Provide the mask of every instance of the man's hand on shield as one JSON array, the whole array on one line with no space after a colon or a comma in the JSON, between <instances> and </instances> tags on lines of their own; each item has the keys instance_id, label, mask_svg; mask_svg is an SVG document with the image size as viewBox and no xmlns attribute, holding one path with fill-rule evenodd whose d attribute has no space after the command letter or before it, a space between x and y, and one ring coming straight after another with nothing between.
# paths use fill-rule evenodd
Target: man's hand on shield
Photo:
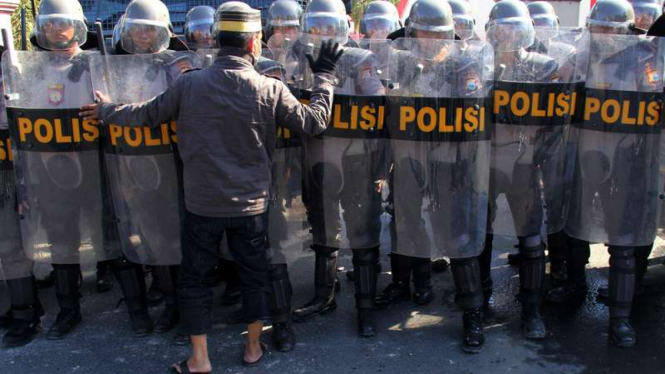
<instances>
[{"instance_id":1,"label":"man's hand on shield","mask_svg":"<svg viewBox=\"0 0 665 374\"><path fill-rule=\"evenodd\" d=\"M96 98L95 103L85 105L80 108L79 116L86 120L99 120L99 104L104 103L111 102L110 98L101 92L99 91L95 91Z\"/></svg>"}]
</instances>

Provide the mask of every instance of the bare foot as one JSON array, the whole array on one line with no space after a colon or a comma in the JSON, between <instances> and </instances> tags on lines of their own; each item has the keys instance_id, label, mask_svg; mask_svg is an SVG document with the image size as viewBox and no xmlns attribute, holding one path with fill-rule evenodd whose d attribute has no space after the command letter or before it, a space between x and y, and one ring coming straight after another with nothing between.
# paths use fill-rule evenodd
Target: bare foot
<instances>
[{"instance_id":1,"label":"bare foot","mask_svg":"<svg viewBox=\"0 0 665 374\"><path fill-rule=\"evenodd\" d=\"M256 362L261 359L264 353L261 343L257 344L251 345L246 346L244 354L244 361L251 364Z\"/></svg>"},{"instance_id":2,"label":"bare foot","mask_svg":"<svg viewBox=\"0 0 665 374\"><path fill-rule=\"evenodd\" d=\"M190 372L194 374L195 373L210 373L212 369L210 362L198 362L191 356L186 362L187 367L188 367ZM179 364L175 364L172 366L176 371L178 373L183 373L183 371Z\"/></svg>"}]
</instances>

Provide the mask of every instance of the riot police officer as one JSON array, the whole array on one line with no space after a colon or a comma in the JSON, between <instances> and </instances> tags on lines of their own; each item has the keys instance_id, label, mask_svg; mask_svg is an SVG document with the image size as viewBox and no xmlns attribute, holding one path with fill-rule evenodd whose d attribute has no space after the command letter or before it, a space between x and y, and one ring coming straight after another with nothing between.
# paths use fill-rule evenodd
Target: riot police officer
<instances>
[{"instance_id":1,"label":"riot police officer","mask_svg":"<svg viewBox=\"0 0 665 374\"><path fill-rule=\"evenodd\" d=\"M336 308L335 293L337 254L345 238L352 250L355 274L356 304L358 311L358 331L361 336L368 337L375 335L373 313L378 264L381 205L381 196L376 187L377 181L385 179L387 174L386 149L382 139L344 138L323 134L320 138L308 138L303 146L304 158L303 175L304 183L303 200L307 209L307 218L312 227L315 257L315 298L293 312L295 321L303 321ZM314 0L308 4L302 19L302 35L288 53L296 64L287 66L287 77L296 77L298 88L308 90L311 80L303 73L306 68L303 62L309 46L318 45L321 40L334 40L342 44L348 43L349 25L343 3L339 0ZM373 54L361 49L347 47L336 71L339 82L336 93L358 96L384 96L384 89L376 73ZM343 226L346 234L343 238Z\"/></svg>"},{"instance_id":2,"label":"riot police officer","mask_svg":"<svg viewBox=\"0 0 665 374\"><path fill-rule=\"evenodd\" d=\"M517 235L519 243L518 247L521 255L520 268L520 288L519 299L522 305L522 330L525 337L533 339L543 339L546 334L544 322L538 310L545 272L545 247L540 233L544 223L556 227L563 217L563 205L549 207L546 212L541 207L549 202L547 197L553 195L562 196L564 184L560 175L550 175L553 179L539 182L538 165L550 157L547 145L565 143L565 133L562 126L551 126L547 132L519 123L513 123L516 119L515 114L508 113L496 115L492 148L492 163L490 175L490 212L488 232ZM548 56L527 50L534 42L535 32L527 7L521 2L506 0L496 3L492 8L486 28L488 41L492 44L495 54L495 87L503 84L505 92L514 89L513 82L525 83L525 89L539 89L529 84L559 82L557 62ZM487 297L491 292L491 282L490 269L493 234L488 234L481 260L482 276ZM502 206L497 205L497 199L500 194L506 195L510 212L501 211ZM509 224L504 218L509 214L513 216L513 224ZM547 201L542 201L542 194Z\"/></svg>"},{"instance_id":3,"label":"riot police officer","mask_svg":"<svg viewBox=\"0 0 665 374\"><path fill-rule=\"evenodd\" d=\"M576 53L575 49L571 45L554 40L557 35L556 30L559 30L559 19L550 3L543 1L537 1L526 4L536 29L536 40L530 49L553 56L559 56L557 62L561 65L568 63ZM550 261L550 274L554 286L560 286L565 283L567 275L565 263L568 256L568 239L562 231L557 233L549 234L547 239L548 245L548 254ZM518 253L513 253L508 255L508 262L512 265L519 265L521 257Z\"/></svg>"},{"instance_id":4,"label":"riot police officer","mask_svg":"<svg viewBox=\"0 0 665 374\"><path fill-rule=\"evenodd\" d=\"M31 258L38 261L49 261L53 265L56 296L60 310L47 335L52 340L62 339L81 321L80 304L80 262L85 261L104 261L117 257L119 247L108 210L110 202L101 175L99 146L94 140L86 144L79 142L68 147L26 138L16 139L15 168L18 184L19 214L23 215L21 232L24 249ZM17 61L11 61L5 72L12 79L5 82L8 92L21 93L6 100L8 114L17 107L24 108L21 113L10 115L10 126L17 126L17 116L32 116L42 109L58 109L64 123L70 118L77 118L74 108L91 99L91 83L88 68L90 56L81 49L87 40L88 33L81 5L76 0L46 0L41 2L31 40L41 52L25 52L17 55ZM15 64L22 69L13 68ZM30 289L26 282L26 290Z\"/></svg>"},{"instance_id":5,"label":"riot police officer","mask_svg":"<svg viewBox=\"0 0 665 374\"><path fill-rule=\"evenodd\" d=\"M184 28L185 37L189 48L193 50L204 49L213 47L212 29L214 22L214 15L215 11L212 7L204 5L194 7L187 12L185 25Z\"/></svg>"},{"instance_id":6,"label":"riot police officer","mask_svg":"<svg viewBox=\"0 0 665 374\"><path fill-rule=\"evenodd\" d=\"M577 155L566 234L578 239L579 247L571 249L584 251L588 260L589 242L601 242L608 245L610 256L610 267L608 295L610 309L609 340L620 347L632 347L636 341L636 334L629 320L633 298L646 271L647 260L655 235L658 189L659 135L641 131L627 132L625 122L611 123L612 131L596 131L601 126L608 125L608 118L594 116L592 109L588 109L577 139ZM602 0L595 4L586 23L591 36L586 100L605 100L617 92L625 101L640 101L640 105L658 105L663 89L661 51L657 40L639 38L634 34L642 32L635 29L635 18L632 6L626 0ZM586 260L568 264L583 272ZM586 288L585 284L569 284L569 288Z\"/></svg>"},{"instance_id":7,"label":"riot police officer","mask_svg":"<svg viewBox=\"0 0 665 374\"><path fill-rule=\"evenodd\" d=\"M417 289L423 286L422 271L415 271L414 266L428 265L431 258L439 255L451 257L451 268L457 292L456 300L464 312L462 349L470 354L482 351L484 341L482 315L483 298L478 257L483 247L487 217L486 200L489 184L486 166L489 162L490 139L489 132L479 136L462 137L429 136L414 128L406 133L392 125L389 129L393 171L391 187L394 203L394 217L391 227L393 245L391 259L393 282L382 295L386 303L397 301L395 290L401 290L408 298L410 277L412 272ZM492 79L482 74L492 70L492 66L484 66L484 56L489 54L481 43L469 49L469 43L462 41L454 42L455 32L452 9L447 3L434 0L420 0L412 6L405 34L408 38L393 40L390 67L391 78L396 84L388 94L411 107L431 106L432 100L441 99L436 105L452 105L453 98L465 98L472 106L485 106L488 91L485 81ZM451 106L447 112L455 112Z\"/></svg>"},{"instance_id":8,"label":"riot police officer","mask_svg":"<svg viewBox=\"0 0 665 374\"><path fill-rule=\"evenodd\" d=\"M127 169L131 178L127 181L111 180L111 184L125 184L134 185L135 191L127 196L122 189L117 189L113 200L117 211L126 211L118 226L121 233L123 249L126 253L113 264L115 272L124 294L135 335L143 336L153 331L160 333L168 332L176 326L179 320L179 313L176 291L180 253L178 236L179 214L182 203L181 181L169 171L179 166L179 159L172 149L165 154L133 156L124 154L120 159L127 162ZM129 4L119 25L118 39L114 46L115 54L147 55L153 66L146 75L137 78L146 82L137 82L145 99L161 92L181 74L194 66L194 56L186 54L179 54L168 47L186 51L188 47L174 38L168 10L163 3L153 0L137 0ZM163 295L165 303L164 309L153 325L147 312L146 285L141 265L152 265L153 280ZM165 201L155 201L153 188L159 190ZM139 244L127 239L134 235L142 238ZM150 176L156 180L140 181ZM185 337L176 334L176 340ZM154 183L160 184L149 188ZM162 85L162 75L165 80Z\"/></svg>"},{"instance_id":9,"label":"riot police officer","mask_svg":"<svg viewBox=\"0 0 665 374\"><path fill-rule=\"evenodd\" d=\"M24 252L21 241L18 207L16 196L16 186L13 165L10 155L11 150L7 149L4 153L4 157L0 161L0 182L2 189L0 196L0 263L1 274L8 287L10 309L0 317L0 328L8 330L2 340L3 347L16 347L28 344L39 331L40 319L44 312L39 299L35 278L32 271L33 262ZM0 137L4 144L8 144L9 140L8 122L4 99L0 103ZM0 49L0 57L5 50L4 44ZM0 75L0 88L3 88L2 75Z\"/></svg>"},{"instance_id":10,"label":"riot police officer","mask_svg":"<svg viewBox=\"0 0 665 374\"><path fill-rule=\"evenodd\" d=\"M429 251L417 256L403 254L413 250L409 248L398 248L396 243L400 241L395 230L395 220L409 220L413 217L398 217L394 216L391 225L392 240L391 263L392 281L377 298L376 302L378 307L383 307L409 299L411 295L410 280L413 279L414 286L413 301L419 305L429 304L433 298L433 293L431 284L432 268L431 255ZM433 39L453 39L455 33L451 9L443 4L435 4L428 1L411 8L408 24L405 29L405 36L410 38ZM418 226L419 233L414 235L414 241L407 246L422 248L429 247L421 240L426 240L426 234L422 231L423 227ZM420 206L419 200L413 206ZM393 192L391 198L395 199Z\"/></svg>"}]
</instances>

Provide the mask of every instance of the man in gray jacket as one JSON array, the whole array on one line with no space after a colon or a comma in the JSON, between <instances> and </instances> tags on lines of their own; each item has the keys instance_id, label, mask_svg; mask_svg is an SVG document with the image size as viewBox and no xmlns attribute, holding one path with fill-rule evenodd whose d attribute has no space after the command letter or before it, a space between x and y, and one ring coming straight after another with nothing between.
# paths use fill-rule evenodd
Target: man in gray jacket
<instances>
[{"instance_id":1,"label":"man in gray jacket","mask_svg":"<svg viewBox=\"0 0 665 374\"><path fill-rule=\"evenodd\" d=\"M173 367L179 372L210 372L211 365L208 357L206 335L211 329L213 295L211 282L219 254L220 243L225 233L228 237L229 248L238 266L249 337L244 352L243 364L254 367L262 357L263 349L259 340L263 322L269 318L269 298L268 263L266 258L267 238L267 211L271 181L271 159L276 140L276 126L280 124L296 132L312 136L325 130L331 113L334 79L332 75L341 53L337 44L325 43L316 62L310 55L308 59L316 81L309 106L301 104L281 81L258 74L253 67L261 53L261 32L260 11L238 2L217 11L215 19L221 26L216 36L220 51L215 63L207 69L191 72L180 77L164 93L146 102L126 105L110 104L102 94L96 93L102 104L90 104L81 108L82 117L127 126L156 126L175 118L178 124L178 147L184 166L185 213L183 235L183 253L178 290L183 326L191 337L193 356Z\"/></svg>"}]
</instances>

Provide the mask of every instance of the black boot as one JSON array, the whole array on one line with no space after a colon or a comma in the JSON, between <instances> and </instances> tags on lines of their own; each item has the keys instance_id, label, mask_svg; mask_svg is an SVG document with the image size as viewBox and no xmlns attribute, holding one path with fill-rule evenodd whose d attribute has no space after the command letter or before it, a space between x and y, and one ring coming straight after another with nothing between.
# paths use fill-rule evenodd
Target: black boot
<instances>
[{"instance_id":1,"label":"black boot","mask_svg":"<svg viewBox=\"0 0 665 374\"><path fill-rule=\"evenodd\" d=\"M12 323L3 339L3 346L8 348L23 346L31 342L36 334L40 331L41 325L40 317L44 314L42 307L37 297L37 292L36 283L33 276L23 278L8 280L7 282L11 306Z\"/></svg>"},{"instance_id":2,"label":"black boot","mask_svg":"<svg viewBox=\"0 0 665 374\"><path fill-rule=\"evenodd\" d=\"M462 345L462 351L469 353L478 353L483 350L484 340L482 317L483 318L482 310L484 298L480 276L480 265L477 257L472 258L458 259L451 259L451 268L456 289L456 301L460 307L464 310L463 321L463 325L464 335Z\"/></svg>"},{"instance_id":3,"label":"black boot","mask_svg":"<svg viewBox=\"0 0 665 374\"><path fill-rule=\"evenodd\" d=\"M530 339L543 339L546 335L546 330L544 322L538 310L543 280L545 276L545 248L542 243L536 246L530 247L524 245L523 241L520 237L520 252L522 256L522 260L520 264L520 292L519 299L522 304L522 310L521 315L523 335Z\"/></svg>"},{"instance_id":4,"label":"black boot","mask_svg":"<svg viewBox=\"0 0 665 374\"><path fill-rule=\"evenodd\" d=\"M508 264L512 266L519 266L521 262L521 256L519 252L515 253L509 253L507 256Z\"/></svg>"},{"instance_id":5,"label":"black boot","mask_svg":"<svg viewBox=\"0 0 665 374\"><path fill-rule=\"evenodd\" d=\"M376 307L380 309L385 308L392 304L396 304L408 300L411 296L410 288L411 268L412 266L411 261L412 257L393 253L390 256L390 261L392 277L392 281L375 300Z\"/></svg>"},{"instance_id":6,"label":"black boot","mask_svg":"<svg viewBox=\"0 0 665 374\"><path fill-rule=\"evenodd\" d=\"M236 264L229 261L225 261L228 262L225 266L226 273L225 275L226 285L221 297L222 305L225 306L231 306L237 304L241 301L242 297L240 286L240 281Z\"/></svg>"},{"instance_id":7,"label":"black boot","mask_svg":"<svg viewBox=\"0 0 665 374\"><path fill-rule=\"evenodd\" d=\"M587 294L588 290L586 280L585 267L588 262L590 255L589 243L578 239L570 238L570 250L566 268L567 270L566 285L552 289L547 294L546 298L548 302L555 303L562 303L574 300L583 301Z\"/></svg>"},{"instance_id":8,"label":"black boot","mask_svg":"<svg viewBox=\"0 0 665 374\"><path fill-rule=\"evenodd\" d=\"M81 321L80 305L79 301L80 295L80 265L76 264L70 264L66 265L60 264L54 264L54 281L57 301L60 309L55 321L46 335L49 340L58 340L62 339L76 327Z\"/></svg>"},{"instance_id":9,"label":"black boot","mask_svg":"<svg viewBox=\"0 0 665 374\"><path fill-rule=\"evenodd\" d=\"M413 266L412 271L414 286L413 301L418 305L428 305L433 299L433 292L431 284L431 259L427 258L417 258L413 257L412 262Z\"/></svg>"},{"instance_id":10,"label":"black boot","mask_svg":"<svg viewBox=\"0 0 665 374\"><path fill-rule=\"evenodd\" d=\"M483 314L481 308L466 310L463 313L463 323L464 335L463 339L462 350L467 353L478 353L483 350L484 342Z\"/></svg>"},{"instance_id":11,"label":"black boot","mask_svg":"<svg viewBox=\"0 0 665 374\"><path fill-rule=\"evenodd\" d=\"M0 329L9 329L13 323L14 319L13 320L12 310L10 307L4 314L0 315Z\"/></svg>"},{"instance_id":12,"label":"black boot","mask_svg":"<svg viewBox=\"0 0 665 374\"><path fill-rule=\"evenodd\" d=\"M634 293L636 280L636 256L634 247L627 247L609 246L610 258L609 295L610 316L609 333L610 341L619 347L629 348L635 346L636 340L636 334L629 321Z\"/></svg>"},{"instance_id":13,"label":"black boot","mask_svg":"<svg viewBox=\"0 0 665 374\"><path fill-rule=\"evenodd\" d=\"M327 247L313 244L312 248L315 253L315 294L313 299L293 312L293 320L297 322L302 322L329 311L334 310L337 306L335 300L335 287L337 267L337 248Z\"/></svg>"},{"instance_id":14,"label":"black boot","mask_svg":"<svg viewBox=\"0 0 665 374\"><path fill-rule=\"evenodd\" d=\"M493 290L493 281L491 277L491 264L492 256L493 238L493 234L486 234L485 242L483 250L478 257L480 268L480 274L483 292L483 308L487 310L493 302L492 298Z\"/></svg>"},{"instance_id":15,"label":"black boot","mask_svg":"<svg viewBox=\"0 0 665 374\"><path fill-rule=\"evenodd\" d=\"M113 261L113 269L117 280L121 288L130 318L131 327L135 337L143 337L149 335L152 331L152 322L149 315L147 307L146 284L142 266L135 264L124 258L121 258Z\"/></svg>"},{"instance_id":16,"label":"black boot","mask_svg":"<svg viewBox=\"0 0 665 374\"><path fill-rule=\"evenodd\" d=\"M288 352L294 349L296 345L296 338L291 326L291 306L292 288L286 264L272 265L269 271L269 279L271 283L271 316L273 324L272 340L276 349L281 352Z\"/></svg>"},{"instance_id":17,"label":"black boot","mask_svg":"<svg viewBox=\"0 0 665 374\"><path fill-rule=\"evenodd\" d=\"M371 337L375 336L376 332L374 317L374 301L376 297L377 269L379 257L379 247L362 249L352 249L353 253L353 261L355 273L354 281L355 289L356 307L358 310L358 332L361 337Z\"/></svg>"},{"instance_id":18,"label":"black boot","mask_svg":"<svg viewBox=\"0 0 665 374\"><path fill-rule=\"evenodd\" d=\"M96 279L96 287L98 293L102 293L110 291L113 287L115 282L113 275L109 268L110 266L109 261L97 262Z\"/></svg>"},{"instance_id":19,"label":"black boot","mask_svg":"<svg viewBox=\"0 0 665 374\"><path fill-rule=\"evenodd\" d=\"M153 330L157 333L165 333L173 329L178 325L180 318L177 295L176 291L179 268L179 266L156 266L153 273L156 277L161 290L164 296L165 305L161 314L155 322Z\"/></svg>"}]
</instances>

